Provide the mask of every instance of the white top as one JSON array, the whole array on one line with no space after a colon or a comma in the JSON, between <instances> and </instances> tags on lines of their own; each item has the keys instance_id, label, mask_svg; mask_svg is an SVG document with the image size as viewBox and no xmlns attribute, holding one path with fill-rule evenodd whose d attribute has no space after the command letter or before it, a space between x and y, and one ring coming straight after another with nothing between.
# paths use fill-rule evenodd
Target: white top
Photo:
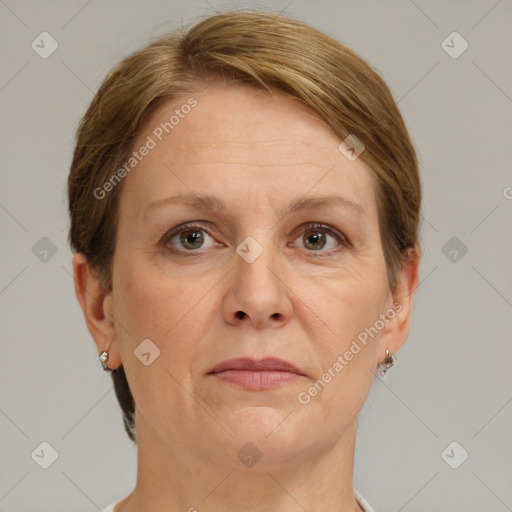
<instances>
[{"instance_id":1,"label":"white top","mask_svg":"<svg viewBox=\"0 0 512 512\"><path fill-rule=\"evenodd\" d=\"M375 511L372 507L360 493L355 489L353 489L354 495L356 499L356 500L364 512L375 512Z\"/></svg>"},{"instance_id":2,"label":"white top","mask_svg":"<svg viewBox=\"0 0 512 512\"><path fill-rule=\"evenodd\" d=\"M119 501L114 503L110 505L106 508L101 511L103 512L113 512L114 506L121 501L121 500Z\"/></svg>"},{"instance_id":3,"label":"white top","mask_svg":"<svg viewBox=\"0 0 512 512\"><path fill-rule=\"evenodd\" d=\"M370 505L359 492L355 489L354 490L354 495L361 508L362 508L364 512L375 512L373 508ZM113 512L114 507L122 500L119 500L101 511L104 512Z\"/></svg>"}]
</instances>

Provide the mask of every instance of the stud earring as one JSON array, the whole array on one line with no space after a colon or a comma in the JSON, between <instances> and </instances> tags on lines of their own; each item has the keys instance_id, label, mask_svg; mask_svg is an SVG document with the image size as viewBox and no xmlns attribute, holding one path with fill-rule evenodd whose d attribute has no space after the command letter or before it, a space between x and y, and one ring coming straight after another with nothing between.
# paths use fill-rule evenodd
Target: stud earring
<instances>
[{"instance_id":1,"label":"stud earring","mask_svg":"<svg viewBox=\"0 0 512 512\"><path fill-rule=\"evenodd\" d=\"M110 368L106 365L108 358L109 355L107 350L104 350L99 356L99 358L103 367L103 370L106 371L110 371Z\"/></svg>"},{"instance_id":2,"label":"stud earring","mask_svg":"<svg viewBox=\"0 0 512 512\"><path fill-rule=\"evenodd\" d=\"M397 360L397 356L393 354L390 354L390 353L389 349L386 349L386 355L384 360L381 364L382 369L381 371L381 375L385 377L389 369L395 364Z\"/></svg>"}]
</instances>

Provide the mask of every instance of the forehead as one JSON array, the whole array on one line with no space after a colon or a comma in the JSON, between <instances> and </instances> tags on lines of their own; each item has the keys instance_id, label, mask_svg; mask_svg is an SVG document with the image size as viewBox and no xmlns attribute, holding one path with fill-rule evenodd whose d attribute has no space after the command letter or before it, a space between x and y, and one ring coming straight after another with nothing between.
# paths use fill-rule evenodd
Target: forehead
<instances>
[{"instance_id":1,"label":"forehead","mask_svg":"<svg viewBox=\"0 0 512 512\"><path fill-rule=\"evenodd\" d=\"M241 84L224 85L215 82L208 87L195 93L185 94L171 100L162 101L159 105L145 121L139 140L147 134L154 132L157 139L159 128L163 129L162 138L156 142L174 142L178 145L208 146L212 150L222 143L224 148L229 145L234 150L242 143L241 151L245 150L247 142L257 143L262 150L273 147L278 139L287 139L287 146L307 144L311 138L311 131L321 129L330 134L331 141L327 141L324 132L322 138L326 144L336 143L337 137L319 115L297 99L278 91L271 91ZM190 103L196 106L189 108Z\"/></svg>"},{"instance_id":2,"label":"forehead","mask_svg":"<svg viewBox=\"0 0 512 512\"><path fill-rule=\"evenodd\" d=\"M338 149L341 139L315 112L295 99L280 92L270 92L246 86L232 85L213 85L201 91L183 95L163 103L146 119L142 129L134 144L134 151L145 145L153 146L138 163L128 178L126 194L134 201L138 199L146 203L178 192L189 193L222 193L223 186L238 187L241 196L227 199L245 201L244 195L267 194L275 199L307 194L309 190L315 193L332 193L335 189L352 199L365 204L365 209L371 212L375 206L374 184L371 174L361 158L350 162Z\"/></svg>"}]
</instances>

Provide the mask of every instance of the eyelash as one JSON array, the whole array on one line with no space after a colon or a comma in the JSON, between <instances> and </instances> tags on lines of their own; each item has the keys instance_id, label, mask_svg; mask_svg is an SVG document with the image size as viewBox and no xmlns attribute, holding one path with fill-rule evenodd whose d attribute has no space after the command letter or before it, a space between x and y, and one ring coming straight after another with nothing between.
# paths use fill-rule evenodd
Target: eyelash
<instances>
[{"instance_id":1,"label":"eyelash","mask_svg":"<svg viewBox=\"0 0 512 512\"><path fill-rule=\"evenodd\" d=\"M187 223L165 233L161 240L162 247L172 253L185 256L196 256L201 254L200 250L181 250L174 247L170 248L168 244L175 237L186 231L194 230L206 232L210 237L214 238L212 230L206 226L195 223ZM350 246L350 242L345 235L334 230L325 224L317 223L308 223L303 226L302 234L311 231L317 230L323 233L328 234L335 238L342 247L342 249L332 249L325 251L320 250L318 251L304 249L314 257L327 257Z\"/></svg>"}]
</instances>

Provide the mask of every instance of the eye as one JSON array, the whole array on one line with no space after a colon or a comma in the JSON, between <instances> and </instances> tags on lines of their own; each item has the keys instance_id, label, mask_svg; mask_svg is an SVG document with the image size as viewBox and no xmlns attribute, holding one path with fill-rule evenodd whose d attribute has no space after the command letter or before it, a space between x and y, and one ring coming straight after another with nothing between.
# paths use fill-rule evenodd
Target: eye
<instances>
[{"instance_id":1,"label":"eye","mask_svg":"<svg viewBox=\"0 0 512 512\"><path fill-rule=\"evenodd\" d=\"M298 237L303 245L309 252L314 251L321 252L323 254L334 252L340 249L336 249L337 246L348 246L348 241L345 236L325 225L321 224L312 223L305 226L301 236Z\"/></svg>"},{"instance_id":2,"label":"eye","mask_svg":"<svg viewBox=\"0 0 512 512\"><path fill-rule=\"evenodd\" d=\"M205 227L197 224L186 224L172 230L163 236L162 244L171 251L180 252L197 252L198 249L204 249L212 247L216 245L215 241L210 235ZM208 245L203 245L210 240Z\"/></svg>"}]
</instances>

